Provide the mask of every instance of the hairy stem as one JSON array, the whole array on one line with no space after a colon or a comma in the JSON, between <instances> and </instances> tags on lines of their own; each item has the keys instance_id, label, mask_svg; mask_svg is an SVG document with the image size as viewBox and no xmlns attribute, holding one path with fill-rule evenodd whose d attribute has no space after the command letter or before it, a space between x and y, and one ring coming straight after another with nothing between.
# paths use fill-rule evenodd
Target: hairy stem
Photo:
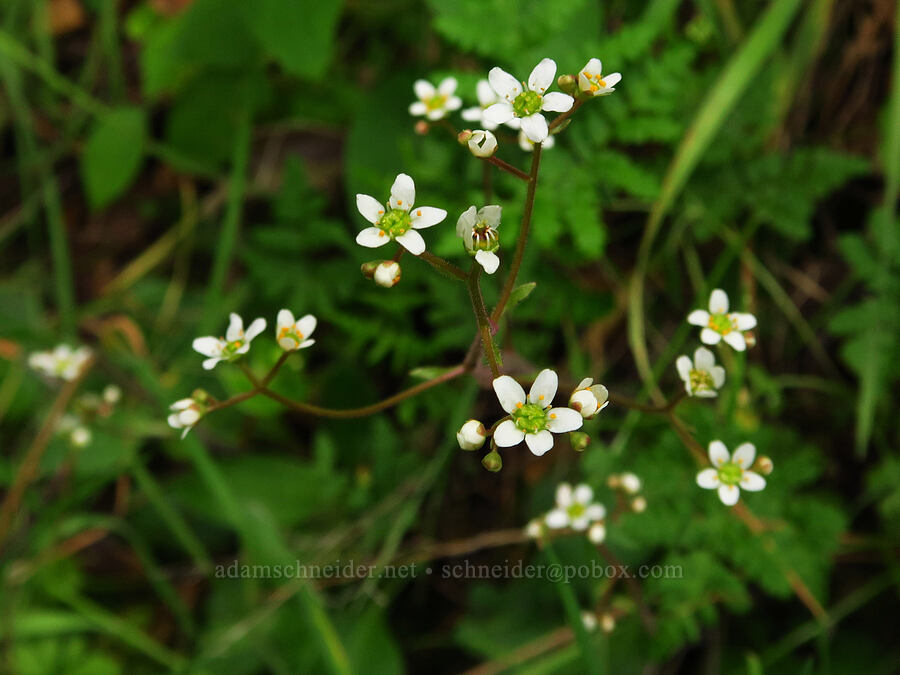
<instances>
[{"instance_id":1,"label":"hairy stem","mask_svg":"<svg viewBox=\"0 0 900 675\"><path fill-rule=\"evenodd\" d=\"M522 180L527 182L531 180L531 176L494 155L483 159L486 163L491 164L508 173Z\"/></svg>"},{"instance_id":2,"label":"hairy stem","mask_svg":"<svg viewBox=\"0 0 900 675\"><path fill-rule=\"evenodd\" d=\"M427 251L425 251L417 257L425 261L437 270L462 281L466 281L467 277L466 273L454 264L446 260Z\"/></svg>"},{"instance_id":3,"label":"hairy stem","mask_svg":"<svg viewBox=\"0 0 900 675\"><path fill-rule=\"evenodd\" d=\"M483 348L491 369L492 375L495 379L500 376L501 372L493 342L490 319L486 310L479 283L481 267L477 262L473 261L471 270L466 281Z\"/></svg>"}]
</instances>

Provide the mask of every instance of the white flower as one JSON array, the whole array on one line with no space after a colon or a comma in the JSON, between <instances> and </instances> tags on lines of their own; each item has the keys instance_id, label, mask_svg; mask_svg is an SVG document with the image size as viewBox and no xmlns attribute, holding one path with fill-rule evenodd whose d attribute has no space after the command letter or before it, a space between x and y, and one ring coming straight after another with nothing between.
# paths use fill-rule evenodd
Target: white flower
<instances>
[{"instance_id":1,"label":"white flower","mask_svg":"<svg viewBox=\"0 0 900 675\"><path fill-rule=\"evenodd\" d=\"M590 526L587 534L588 538L593 544L598 545L604 542L606 537L606 528L604 523L600 522L596 522Z\"/></svg>"},{"instance_id":2,"label":"white flower","mask_svg":"<svg viewBox=\"0 0 900 675\"><path fill-rule=\"evenodd\" d=\"M569 527L577 531L585 531L591 523L603 520L606 514L606 508L601 504L593 502L593 491L587 484L582 484L573 489L568 483L563 483L558 486L556 493L556 508L550 511L545 518L547 526L554 529Z\"/></svg>"},{"instance_id":3,"label":"white flower","mask_svg":"<svg viewBox=\"0 0 900 675\"><path fill-rule=\"evenodd\" d=\"M636 474L629 472L618 475L618 484L627 494L636 494L641 490L642 484L640 479Z\"/></svg>"},{"instance_id":4,"label":"white flower","mask_svg":"<svg viewBox=\"0 0 900 675\"><path fill-rule=\"evenodd\" d=\"M364 247L376 248L395 240L416 256L425 251L425 240L416 230L432 227L445 219L447 212L439 208L424 206L411 210L415 199L415 186L412 178L405 174L399 174L392 185L390 199L385 207L370 195L356 194L358 211L374 226L363 229L356 237L356 242Z\"/></svg>"},{"instance_id":5,"label":"white flower","mask_svg":"<svg viewBox=\"0 0 900 675\"><path fill-rule=\"evenodd\" d=\"M375 269L373 274L373 278L376 284L386 288L390 288L397 284L401 278L401 268L398 262L385 260L378 264Z\"/></svg>"},{"instance_id":6,"label":"white flower","mask_svg":"<svg viewBox=\"0 0 900 675\"><path fill-rule=\"evenodd\" d=\"M647 506L646 500L643 496L639 496L632 500L631 505L630 504L632 510L637 513L641 513L645 511Z\"/></svg>"},{"instance_id":7,"label":"white flower","mask_svg":"<svg viewBox=\"0 0 900 675\"><path fill-rule=\"evenodd\" d=\"M557 66L553 59L545 58L531 72L527 85L519 83L518 79L496 66L489 73L489 83L501 100L487 108L484 112L485 118L497 124L504 124L515 118L521 119L521 128L532 142L539 143L544 141L549 135L548 123L540 111L565 112L571 109L575 99L568 95L560 92L545 93L554 80Z\"/></svg>"},{"instance_id":8,"label":"white flower","mask_svg":"<svg viewBox=\"0 0 900 675\"><path fill-rule=\"evenodd\" d=\"M585 629L589 632L593 632L597 627L598 623L596 615L592 612L588 611L581 611L581 617L582 623Z\"/></svg>"},{"instance_id":9,"label":"white flower","mask_svg":"<svg viewBox=\"0 0 900 675\"><path fill-rule=\"evenodd\" d=\"M72 445L77 448L82 448L87 446L92 441L92 434L90 430L83 426L77 426L71 433L69 439Z\"/></svg>"},{"instance_id":10,"label":"white flower","mask_svg":"<svg viewBox=\"0 0 900 675\"><path fill-rule=\"evenodd\" d=\"M604 408L609 404L608 397L609 396L607 388L601 384L593 385L593 378L585 378L579 384L570 397L569 402L569 406L580 413L583 418L590 419L598 412Z\"/></svg>"},{"instance_id":11,"label":"white flower","mask_svg":"<svg viewBox=\"0 0 900 675\"><path fill-rule=\"evenodd\" d=\"M512 378L505 375L494 379L493 386L502 407L513 418L503 421L496 429L492 438L498 447L513 447L524 440L533 454L541 456L553 447L552 433L563 433L581 428L583 421L581 415L568 407L549 408L558 388L558 376L553 370L545 369L539 373L526 398L523 388Z\"/></svg>"},{"instance_id":12,"label":"white flower","mask_svg":"<svg viewBox=\"0 0 900 675\"><path fill-rule=\"evenodd\" d=\"M102 396L103 400L106 404L111 406L114 405L120 401L122 394L121 390L118 386L110 384L105 387L102 392Z\"/></svg>"},{"instance_id":13,"label":"white flower","mask_svg":"<svg viewBox=\"0 0 900 675\"><path fill-rule=\"evenodd\" d=\"M484 158L491 157L496 151L498 144L496 137L491 131L485 130L474 130L468 141L468 148L473 155L480 158Z\"/></svg>"},{"instance_id":14,"label":"white flower","mask_svg":"<svg viewBox=\"0 0 900 675\"><path fill-rule=\"evenodd\" d=\"M310 338L317 325L317 318L309 313L296 321L292 312L287 309L283 309L278 312L276 319L276 338L279 345L284 351L292 351L306 348L314 344L315 340Z\"/></svg>"},{"instance_id":15,"label":"white flower","mask_svg":"<svg viewBox=\"0 0 900 675\"><path fill-rule=\"evenodd\" d=\"M249 351L251 342L254 338L265 330L266 322L262 317L254 320L245 332L243 328L243 320L237 313L231 313L229 325L224 339L210 336L197 338L192 342L193 349L208 358L203 361L203 368L209 370L215 367L217 363L224 360L231 361Z\"/></svg>"},{"instance_id":16,"label":"white flower","mask_svg":"<svg viewBox=\"0 0 900 675\"><path fill-rule=\"evenodd\" d=\"M615 628L616 623L615 619L612 614L608 613L604 613L601 617L601 627L604 632L608 634L612 632Z\"/></svg>"},{"instance_id":17,"label":"white flower","mask_svg":"<svg viewBox=\"0 0 900 675\"><path fill-rule=\"evenodd\" d=\"M479 420L471 419L464 423L456 435L460 448L469 451L479 449L483 444L486 437L486 431L484 426Z\"/></svg>"},{"instance_id":18,"label":"white flower","mask_svg":"<svg viewBox=\"0 0 900 675\"><path fill-rule=\"evenodd\" d=\"M526 537L533 539L537 539L542 537L544 533L545 527L542 519L536 518L529 521L524 530Z\"/></svg>"},{"instance_id":19,"label":"white flower","mask_svg":"<svg viewBox=\"0 0 900 675\"><path fill-rule=\"evenodd\" d=\"M502 208L498 205L488 205L477 211L474 205L460 215L456 229L457 235L462 238L466 249L488 274L493 274L498 268L500 261L496 253L499 248L499 235L497 231L501 218Z\"/></svg>"},{"instance_id":20,"label":"white flower","mask_svg":"<svg viewBox=\"0 0 900 675\"><path fill-rule=\"evenodd\" d=\"M501 100L491 86L488 80L483 79L478 81L476 88L476 95L480 106L463 109L461 113L463 119L470 122L479 122L484 129L494 131L499 125L485 117L484 112L492 105ZM521 124L519 119L513 118L506 123L509 128L519 129Z\"/></svg>"},{"instance_id":21,"label":"white flower","mask_svg":"<svg viewBox=\"0 0 900 675\"><path fill-rule=\"evenodd\" d=\"M90 358L92 353L89 348L82 346L74 350L68 344L59 344L51 351L35 352L30 355L28 361L30 367L50 377L57 377L67 381L75 380L79 375L84 365Z\"/></svg>"},{"instance_id":22,"label":"white flower","mask_svg":"<svg viewBox=\"0 0 900 675\"><path fill-rule=\"evenodd\" d=\"M767 481L759 474L748 469L753 465L756 449L752 443L742 443L731 456L723 442L715 440L709 444L708 451L713 468L704 469L697 474L696 481L699 486L706 489L717 489L722 503L731 506L738 502L741 488L754 492L764 490Z\"/></svg>"},{"instance_id":23,"label":"white flower","mask_svg":"<svg viewBox=\"0 0 900 675\"><path fill-rule=\"evenodd\" d=\"M166 420L169 426L175 429L183 429L182 438L184 438L191 429L201 418L205 412L205 408L200 402L193 398L185 398L177 401L170 406L171 413Z\"/></svg>"},{"instance_id":24,"label":"white flower","mask_svg":"<svg viewBox=\"0 0 900 675\"><path fill-rule=\"evenodd\" d=\"M610 74L605 77L601 76L602 70L602 65L600 60L592 57L578 74L578 84L582 92L591 96L605 96L615 91L614 87L623 78L619 72Z\"/></svg>"},{"instance_id":25,"label":"white flower","mask_svg":"<svg viewBox=\"0 0 900 675\"><path fill-rule=\"evenodd\" d=\"M687 319L688 323L703 327L700 336L702 342L709 345L714 345L723 340L738 351L744 351L746 347L746 341L743 332L754 328L757 324L757 319L750 313L729 313L729 300L727 295L722 289L714 289L711 294L709 302L709 311L697 309L691 312Z\"/></svg>"},{"instance_id":26,"label":"white flower","mask_svg":"<svg viewBox=\"0 0 900 675\"><path fill-rule=\"evenodd\" d=\"M523 151L532 152L534 147L535 143L530 140L525 133L526 132L520 130L518 137L518 144ZM554 136L550 135L542 143L542 149L548 149L554 147L555 143L555 139Z\"/></svg>"},{"instance_id":27,"label":"white flower","mask_svg":"<svg viewBox=\"0 0 900 675\"><path fill-rule=\"evenodd\" d=\"M462 104L461 99L454 95L457 87L457 80L451 76L442 80L436 89L430 82L421 79L416 81L413 88L418 101L412 103L409 107L409 113L414 116L424 116L430 120L437 120L446 116L449 112L459 109Z\"/></svg>"},{"instance_id":28,"label":"white flower","mask_svg":"<svg viewBox=\"0 0 900 675\"><path fill-rule=\"evenodd\" d=\"M676 367L681 378L685 384L685 390L689 396L708 397L716 397L718 389L723 386L725 379L725 369L721 366L715 365L715 359L713 353L704 347L700 347L695 351L693 360L684 354L676 360Z\"/></svg>"}]
</instances>

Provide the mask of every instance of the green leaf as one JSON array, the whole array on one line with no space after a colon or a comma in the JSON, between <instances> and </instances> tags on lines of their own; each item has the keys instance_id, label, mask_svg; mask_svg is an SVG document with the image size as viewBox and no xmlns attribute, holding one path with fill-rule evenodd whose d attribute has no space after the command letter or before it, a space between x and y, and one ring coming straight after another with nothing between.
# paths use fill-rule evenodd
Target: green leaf
<instances>
[{"instance_id":1,"label":"green leaf","mask_svg":"<svg viewBox=\"0 0 900 675\"><path fill-rule=\"evenodd\" d=\"M515 287L510 294L509 300L505 308L504 313L508 312L517 305L522 302L533 292L537 285L537 282L528 282Z\"/></svg>"},{"instance_id":2,"label":"green leaf","mask_svg":"<svg viewBox=\"0 0 900 675\"><path fill-rule=\"evenodd\" d=\"M451 368L439 366L422 366L414 369L410 371L410 376L414 378L425 380L430 380L438 377L456 368Z\"/></svg>"},{"instance_id":3,"label":"green leaf","mask_svg":"<svg viewBox=\"0 0 900 675\"><path fill-rule=\"evenodd\" d=\"M144 154L146 120L142 109L123 107L111 111L99 119L87 140L81 159L80 168L89 203L95 209L108 205L124 192L133 182L139 171Z\"/></svg>"}]
</instances>

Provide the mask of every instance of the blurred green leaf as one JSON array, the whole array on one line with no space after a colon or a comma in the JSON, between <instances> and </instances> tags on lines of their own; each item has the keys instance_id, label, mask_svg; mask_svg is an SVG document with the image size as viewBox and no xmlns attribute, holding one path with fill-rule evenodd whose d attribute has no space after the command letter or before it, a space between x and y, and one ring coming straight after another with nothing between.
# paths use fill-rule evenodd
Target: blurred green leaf
<instances>
[{"instance_id":1,"label":"blurred green leaf","mask_svg":"<svg viewBox=\"0 0 900 675\"><path fill-rule=\"evenodd\" d=\"M146 122L144 113L141 109L124 107L111 110L96 122L86 142L80 165L82 178L91 207L97 209L107 205L121 195L133 182L140 168L143 159L146 134Z\"/></svg>"}]
</instances>

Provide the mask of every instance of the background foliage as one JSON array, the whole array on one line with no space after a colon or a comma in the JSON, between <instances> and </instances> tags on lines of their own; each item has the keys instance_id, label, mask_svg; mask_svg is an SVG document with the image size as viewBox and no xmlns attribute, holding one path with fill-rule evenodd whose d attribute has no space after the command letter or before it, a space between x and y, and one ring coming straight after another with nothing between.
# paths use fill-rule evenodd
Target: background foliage
<instances>
[{"instance_id":1,"label":"background foliage","mask_svg":"<svg viewBox=\"0 0 900 675\"><path fill-rule=\"evenodd\" d=\"M521 672L584 672L564 607L609 602L620 617L613 636L590 635L590 661L604 672L897 672L900 660L888 617L897 604L900 471L896 414L900 293L897 204L900 181L900 76L896 6L891 0L726 1L450 0L363 2L267 0L6 0L0 30L2 170L0 237L0 484L8 490L58 395L25 366L27 354L65 340L90 344L98 356L85 390L116 382L125 393L111 417L96 421L90 446L76 450L60 435L51 440L0 552L3 669L18 673L248 673L458 671L498 672L516 659ZM542 459L507 451L501 474L487 474L474 455L458 451L453 433L470 416L492 419L497 405L484 376L448 384L375 417L344 423L300 418L261 398L216 415L181 442L165 424L166 405L200 385L221 398L247 388L236 368L202 372L191 338L223 329L228 310L272 319L281 306L318 315L317 346L289 360L275 385L285 395L339 408L367 404L412 383L412 368L458 363L475 333L465 289L404 258L402 284L387 292L354 273L371 255L352 241L362 224L353 204L357 191L381 196L401 170L414 176L421 199L455 214L482 201L481 168L440 127L418 136L406 111L415 78L455 75L470 105L476 81L494 64L522 74L545 55L574 73L593 55L625 76L616 94L584 108L543 159L531 241L519 280L538 282L502 335L505 363L517 375L552 365L573 382L585 372L626 395L644 395L651 376L666 393L678 390L673 358L695 346L684 316L718 286L759 318L758 347L732 361L723 395L711 404L685 403L678 412L699 440L752 441L776 463L767 490L746 500L771 530L758 538L693 481L694 464L665 420L610 407L601 415L584 455L561 443ZM589 563L597 552L577 536L542 552L527 543L480 547L471 542L480 533L515 529L550 507L559 480L587 481L611 507L607 476L627 469L641 475L649 509L609 524L608 548L626 564L682 565L684 578L643 581L639 592L604 581L446 579L423 570L461 561L431 544L460 541L470 563ZM379 564L419 559L416 578L325 583L215 578L214 564L348 561ZM495 198L504 206L503 242L514 242L525 188L502 173L494 177ZM460 262L463 254L451 226L426 233L431 251ZM796 595L785 569L800 577L828 614L814 618ZM248 363L262 373L278 355L267 335L253 347ZM513 139L501 137L501 156L520 167L528 163Z\"/></svg>"}]
</instances>

